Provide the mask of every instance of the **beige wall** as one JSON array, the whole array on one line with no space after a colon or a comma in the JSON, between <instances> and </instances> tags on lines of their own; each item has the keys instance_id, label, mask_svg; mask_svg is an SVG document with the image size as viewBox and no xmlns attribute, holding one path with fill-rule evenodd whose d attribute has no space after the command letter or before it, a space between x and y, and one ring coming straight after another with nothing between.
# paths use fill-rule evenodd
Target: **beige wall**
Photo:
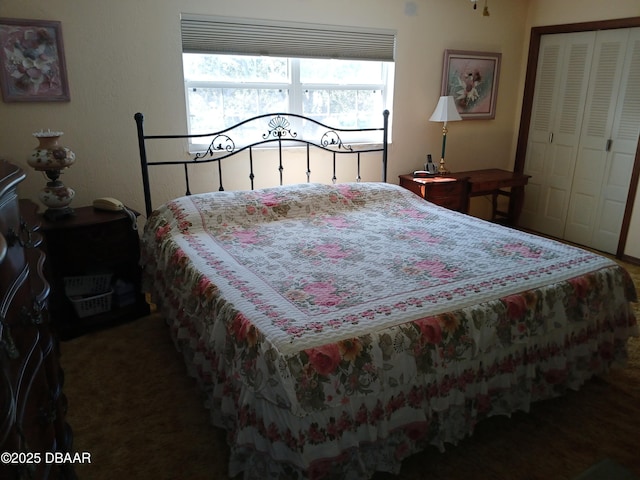
<instances>
[{"instance_id":1,"label":"beige wall","mask_svg":"<svg viewBox=\"0 0 640 480\"><path fill-rule=\"evenodd\" d=\"M30 133L45 127L66 132L62 140L76 152L78 162L64 174L63 180L78 192L73 205L87 205L97 196L115 196L136 209L143 209L133 113L143 111L149 134L186 131L179 23L180 12L197 13L397 29L396 75L393 113L393 144L390 149L390 181L396 181L397 175L421 167L427 152L438 156L441 144L440 125L427 121L439 97L444 49L502 52L502 64L495 120L466 121L450 124L447 148L447 165L453 170L493 167L511 168L515 153L529 26L640 15L639 0L488 0L491 16L485 17L466 0L274 0L267 2L256 0L215 1L100 0L5 0L0 3L0 17L61 20L72 101L65 103L0 103L0 156L26 167L29 176L21 190L23 197L35 198L45 179L27 168L25 158L37 143ZM488 203L478 198L474 208L481 211Z\"/></svg>"},{"instance_id":2,"label":"beige wall","mask_svg":"<svg viewBox=\"0 0 640 480\"><path fill-rule=\"evenodd\" d=\"M519 80L526 8L526 0L490 0L491 17L483 17L480 9L474 11L469 0L349 0L274 0L267 2L256 0L217 1L207 0L159 1L153 0L72 1L66 0L5 0L0 3L0 17L61 20L62 24L71 94L70 103L0 104L1 156L25 166L25 158L37 143L30 134L44 127L66 132L62 140L76 152L77 163L65 173L63 180L78 192L73 205L87 205L97 196L115 196L137 209L143 209L133 114L139 110L145 114L148 132L165 133L185 131L186 125L182 77L179 19L181 12L264 18L280 18L297 21L397 29L397 56L393 119L393 144L390 151L390 181L397 181L397 175L421 167L428 151L438 157L441 144L441 124L427 122L440 94L443 50L447 48L502 52L503 56L496 120L451 123L447 148L448 167L455 170L492 166L508 167L514 155L513 141L521 89ZM34 198L45 180L30 170L21 195Z\"/></svg>"}]
</instances>

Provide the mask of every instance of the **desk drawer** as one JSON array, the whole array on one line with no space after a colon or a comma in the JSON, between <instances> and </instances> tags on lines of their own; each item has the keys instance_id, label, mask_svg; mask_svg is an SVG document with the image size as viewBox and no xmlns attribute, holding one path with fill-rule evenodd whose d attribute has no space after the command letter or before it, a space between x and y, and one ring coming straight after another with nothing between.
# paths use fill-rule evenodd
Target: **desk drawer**
<instances>
[{"instance_id":1,"label":"desk drawer","mask_svg":"<svg viewBox=\"0 0 640 480\"><path fill-rule=\"evenodd\" d=\"M466 182L456 181L452 182L434 183L427 186L427 197L431 198L446 197L451 197L449 196L458 197L466 195Z\"/></svg>"}]
</instances>

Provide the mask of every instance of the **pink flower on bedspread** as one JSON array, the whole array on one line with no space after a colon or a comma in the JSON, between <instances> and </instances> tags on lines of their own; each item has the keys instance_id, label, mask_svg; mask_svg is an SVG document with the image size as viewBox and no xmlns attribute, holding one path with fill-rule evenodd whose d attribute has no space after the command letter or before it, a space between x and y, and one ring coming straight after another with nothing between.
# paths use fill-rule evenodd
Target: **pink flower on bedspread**
<instances>
[{"instance_id":1,"label":"pink flower on bedspread","mask_svg":"<svg viewBox=\"0 0 640 480\"><path fill-rule=\"evenodd\" d=\"M252 204L248 204L247 206L246 204L246 211L248 215L254 215L258 213L262 214L263 216L267 216L269 212L269 210L266 206L262 205L258 206Z\"/></svg>"},{"instance_id":2,"label":"pink flower on bedspread","mask_svg":"<svg viewBox=\"0 0 640 480\"><path fill-rule=\"evenodd\" d=\"M187 233L192 224L188 219L188 216L186 212L184 207L179 204L179 202L174 202L167 203L167 209L172 212L172 214L176 222L177 229L182 233Z\"/></svg>"},{"instance_id":3,"label":"pink flower on bedspread","mask_svg":"<svg viewBox=\"0 0 640 480\"><path fill-rule=\"evenodd\" d=\"M303 290L313 298L313 302L317 305L329 307L338 305L342 301L341 297L337 295L335 286L330 282L313 282L304 286Z\"/></svg>"},{"instance_id":4,"label":"pink flower on bedspread","mask_svg":"<svg viewBox=\"0 0 640 480\"><path fill-rule=\"evenodd\" d=\"M312 462L311 463L308 470L308 479L321 479L332 478L332 474L337 475L343 473L341 465L345 462L348 457L348 453L345 452L336 457L319 459ZM340 471L333 471L337 469Z\"/></svg>"},{"instance_id":5,"label":"pink flower on bedspread","mask_svg":"<svg viewBox=\"0 0 640 480\"><path fill-rule=\"evenodd\" d=\"M427 271L430 275L440 279L447 279L454 278L458 272L457 268L450 266L438 259L427 259L416 262L411 266L419 271Z\"/></svg>"},{"instance_id":6,"label":"pink flower on bedspread","mask_svg":"<svg viewBox=\"0 0 640 480\"><path fill-rule=\"evenodd\" d=\"M339 348L337 344L330 344L319 347L306 350L305 351L309 358L309 362L317 373L324 376L329 376L338 366L341 360Z\"/></svg>"},{"instance_id":7,"label":"pink flower on bedspread","mask_svg":"<svg viewBox=\"0 0 640 480\"><path fill-rule=\"evenodd\" d=\"M405 458L410 455L411 451L408 442L400 442L396 447L396 449L394 453L395 458L399 461L404 459Z\"/></svg>"},{"instance_id":8,"label":"pink flower on bedspread","mask_svg":"<svg viewBox=\"0 0 640 480\"><path fill-rule=\"evenodd\" d=\"M442 340L442 329L439 321L437 317L426 317L413 321L419 328L423 338L429 343L435 344L439 344Z\"/></svg>"},{"instance_id":9,"label":"pink flower on bedspread","mask_svg":"<svg viewBox=\"0 0 640 480\"><path fill-rule=\"evenodd\" d=\"M520 319L525 315L527 308L525 297L521 294L515 294L501 299L505 306L507 310L507 315L510 320Z\"/></svg>"},{"instance_id":10,"label":"pink flower on bedspread","mask_svg":"<svg viewBox=\"0 0 640 480\"><path fill-rule=\"evenodd\" d=\"M274 192L268 192L267 193L263 193L258 196L259 201L263 204L268 207L273 207L279 204L280 202Z\"/></svg>"},{"instance_id":11,"label":"pink flower on bedspread","mask_svg":"<svg viewBox=\"0 0 640 480\"><path fill-rule=\"evenodd\" d=\"M160 240L164 239L171 230L171 229L170 225L165 225L161 227L159 227L156 231L156 235L155 233L156 240Z\"/></svg>"},{"instance_id":12,"label":"pink flower on bedspread","mask_svg":"<svg viewBox=\"0 0 640 480\"><path fill-rule=\"evenodd\" d=\"M255 231L251 230L239 230L233 233L234 238L242 244L257 244L261 241L257 236Z\"/></svg>"},{"instance_id":13,"label":"pink flower on bedspread","mask_svg":"<svg viewBox=\"0 0 640 480\"><path fill-rule=\"evenodd\" d=\"M422 243L429 244L437 244L441 243L441 238L435 236L428 232L423 231L419 230L416 230L405 233L406 236L412 239L414 239Z\"/></svg>"},{"instance_id":14,"label":"pink flower on bedspread","mask_svg":"<svg viewBox=\"0 0 640 480\"><path fill-rule=\"evenodd\" d=\"M249 346L254 346L257 342L257 332L255 327L242 313L237 313L234 317L230 329L231 333L238 342L245 342L249 344Z\"/></svg>"},{"instance_id":15,"label":"pink flower on bedspread","mask_svg":"<svg viewBox=\"0 0 640 480\"><path fill-rule=\"evenodd\" d=\"M343 197L349 200L354 200L359 198L363 196L363 192L361 190L355 189L351 186L347 185L337 185L337 189Z\"/></svg>"},{"instance_id":16,"label":"pink flower on bedspread","mask_svg":"<svg viewBox=\"0 0 640 480\"><path fill-rule=\"evenodd\" d=\"M325 222L327 226L331 226L335 228L347 228L352 224L346 220L344 216L331 216L327 218Z\"/></svg>"},{"instance_id":17,"label":"pink flower on bedspread","mask_svg":"<svg viewBox=\"0 0 640 480\"><path fill-rule=\"evenodd\" d=\"M568 371L565 367L565 369L550 369L544 373L544 377L546 382L552 385L557 385L565 383L568 376Z\"/></svg>"},{"instance_id":18,"label":"pink flower on bedspread","mask_svg":"<svg viewBox=\"0 0 640 480\"><path fill-rule=\"evenodd\" d=\"M414 209L403 209L396 212L401 216L403 216L415 219L423 219L427 217L427 214L418 210Z\"/></svg>"},{"instance_id":19,"label":"pink flower on bedspread","mask_svg":"<svg viewBox=\"0 0 640 480\"><path fill-rule=\"evenodd\" d=\"M343 249L340 244L332 243L324 243L326 244L317 245L315 248L316 251L321 254L322 257L327 258L333 260L338 260L348 258L352 253Z\"/></svg>"},{"instance_id":20,"label":"pink flower on bedspread","mask_svg":"<svg viewBox=\"0 0 640 480\"><path fill-rule=\"evenodd\" d=\"M575 294L578 299L584 299L588 295L591 285L591 279L588 274L573 278L568 281L573 288Z\"/></svg>"},{"instance_id":21,"label":"pink flower on bedspread","mask_svg":"<svg viewBox=\"0 0 640 480\"><path fill-rule=\"evenodd\" d=\"M215 298L219 293L218 287L214 284L206 277L202 277L195 286L194 290L194 294L198 297L203 297L208 300Z\"/></svg>"},{"instance_id":22,"label":"pink flower on bedspread","mask_svg":"<svg viewBox=\"0 0 640 480\"><path fill-rule=\"evenodd\" d=\"M184 251L182 249L178 248L172 255L170 263L174 266L181 266L179 267L185 266L188 262L188 258Z\"/></svg>"},{"instance_id":23,"label":"pink flower on bedspread","mask_svg":"<svg viewBox=\"0 0 640 480\"><path fill-rule=\"evenodd\" d=\"M511 244L506 244L502 246L503 250L509 253L516 254L526 258L537 258L541 256L541 250L533 248L531 246L520 243L513 243Z\"/></svg>"},{"instance_id":24,"label":"pink flower on bedspread","mask_svg":"<svg viewBox=\"0 0 640 480\"><path fill-rule=\"evenodd\" d=\"M429 423L425 421L421 422L416 422L408 425L404 427L408 437L413 441L417 441L425 437L429 432Z\"/></svg>"}]
</instances>

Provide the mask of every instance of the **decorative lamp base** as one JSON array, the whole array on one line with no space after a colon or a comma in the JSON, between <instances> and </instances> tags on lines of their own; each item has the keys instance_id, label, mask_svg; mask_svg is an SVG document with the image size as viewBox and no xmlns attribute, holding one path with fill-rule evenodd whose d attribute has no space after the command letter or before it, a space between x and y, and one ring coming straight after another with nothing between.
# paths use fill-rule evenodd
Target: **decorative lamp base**
<instances>
[{"instance_id":1,"label":"decorative lamp base","mask_svg":"<svg viewBox=\"0 0 640 480\"><path fill-rule=\"evenodd\" d=\"M446 168L444 158L441 158L439 164L438 170L438 174L447 174L451 172Z\"/></svg>"},{"instance_id":2,"label":"decorative lamp base","mask_svg":"<svg viewBox=\"0 0 640 480\"><path fill-rule=\"evenodd\" d=\"M66 206L68 207L56 208L50 208L46 210L43 214L44 218L49 221L56 221L62 218L75 215L75 212L73 208Z\"/></svg>"}]
</instances>

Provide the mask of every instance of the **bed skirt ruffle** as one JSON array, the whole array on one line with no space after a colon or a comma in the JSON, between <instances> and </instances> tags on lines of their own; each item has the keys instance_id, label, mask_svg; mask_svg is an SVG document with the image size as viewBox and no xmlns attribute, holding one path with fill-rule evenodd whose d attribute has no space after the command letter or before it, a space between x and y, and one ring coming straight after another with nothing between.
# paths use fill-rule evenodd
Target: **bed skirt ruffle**
<instances>
[{"instance_id":1,"label":"bed skirt ruffle","mask_svg":"<svg viewBox=\"0 0 640 480\"><path fill-rule=\"evenodd\" d=\"M530 353L526 348L514 348L494 358L491 364L480 360L475 371L466 370L457 376L446 376L433 384L401 386L384 400L379 397L358 398L359 404L319 411L301 418L249 391L232 376L224 376L216 366L215 355L209 351L192 324L184 319L168 321L176 347L183 355L190 374L197 379L205 395L205 405L209 409L212 424L226 430L230 448L229 477L243 474L243 480L288 479L330 479L363 480L371 478L376 471L398 474L404 459L431 446L444 450L447 443L453 445L472 434L478 422L494 415L510 415L517 411L528 412L532 403L560 396L569 389L577 390L594 376L605 375L613 366L624 367L627 357L627 337L638 335L638 328L632 316L627 327L593 333L592 338L577 343L567 339Z\"/></svg>"}]
</instances>

